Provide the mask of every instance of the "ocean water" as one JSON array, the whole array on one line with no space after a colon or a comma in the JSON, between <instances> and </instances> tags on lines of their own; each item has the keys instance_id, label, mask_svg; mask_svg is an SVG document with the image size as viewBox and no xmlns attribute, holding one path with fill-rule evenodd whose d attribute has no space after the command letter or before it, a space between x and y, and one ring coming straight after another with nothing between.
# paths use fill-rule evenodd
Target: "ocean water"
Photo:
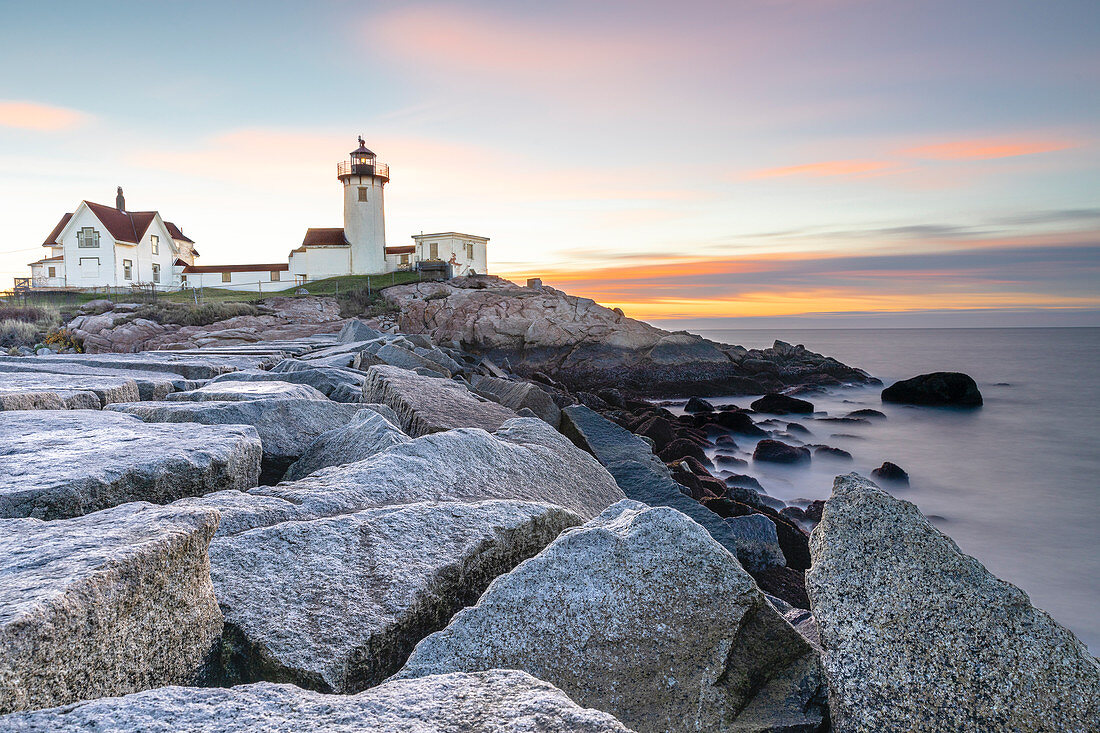
<instances>
[{"instance_id":1,"label":"ocean water","mask_svg":"<svg viewBox=\"0 0 1100 733\"><path fill-rule=\"evenodd\" d=\"M804 397L832 417L868 406L886 413L888 419L854 425L795 418L815 434L804 442L828 444L851 452L853 462L815 458L809 467L797 468L751 463L754 442L739 440L739 457L749 459L749 467L734 470L756 476L769 494L785 500L828 498L833 476L854 470L866 475L886 459L909 471L911 486L887 490L914 503L967 553L977 558L997 576L1026 590L1034 603L1077 634L1097 655L1100 649L1100 328L1022 329L697 330L705 338L752 348L770 346L775 339L801 345L866 370L886 383L933 371L961 371L975 378L986 404L975 411L881 404L878 388L842 389ZM753 397L711 400L747 406Z\"/></svg>"}]
</instances>

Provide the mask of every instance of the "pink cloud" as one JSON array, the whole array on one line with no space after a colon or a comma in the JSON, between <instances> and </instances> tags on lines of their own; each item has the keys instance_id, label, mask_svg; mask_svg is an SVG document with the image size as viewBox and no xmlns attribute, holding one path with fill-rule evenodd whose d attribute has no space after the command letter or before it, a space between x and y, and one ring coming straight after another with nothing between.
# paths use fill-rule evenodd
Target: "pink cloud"
<instances>
[{"instance_id":1,"label":"pink cloud","mask_svg":"<svg viewBox=\"0 0 1100 733\"><path fill-rule=\"evenodd\" d=\"M925 145L902 150L901 154L910 157L937 160L981 160L1013 157L1064 150L1076 146L1070 142L1050 140L1024 140L972 139Z\"/></svg>"},{"instance_id":2,"label":"pink cloud","mask_svg":"<svg viewBox=\"0 0 1100 733\"><path fill-rule=\"evenodd\" d=\"M0 126L39 131L52 131L73 128L87 121L91 116L86 113L76 110L28 101L14 100L0 100Z\"/></svg>"}]
</instances>

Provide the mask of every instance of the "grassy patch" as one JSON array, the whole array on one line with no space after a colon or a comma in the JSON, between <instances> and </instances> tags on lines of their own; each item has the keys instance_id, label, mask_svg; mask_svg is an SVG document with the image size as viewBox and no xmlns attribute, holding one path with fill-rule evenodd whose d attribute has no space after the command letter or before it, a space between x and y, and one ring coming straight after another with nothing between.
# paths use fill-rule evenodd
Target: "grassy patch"
<instances>
[{"instance_id":1,"label":"grassy patch","mask_svg":"<svg viewBox=\"0 0 1100 733\"><path fill-rule=\"evenodd\" d=\"M132 319L145 318L161 324L177 324L185 326L201 326L243 315L259 315L261 311L256 306L249 303L248 302L206 302L199 306L183 303L162 302L143 306L133 313Z\"/></svg>"}]
</instances>

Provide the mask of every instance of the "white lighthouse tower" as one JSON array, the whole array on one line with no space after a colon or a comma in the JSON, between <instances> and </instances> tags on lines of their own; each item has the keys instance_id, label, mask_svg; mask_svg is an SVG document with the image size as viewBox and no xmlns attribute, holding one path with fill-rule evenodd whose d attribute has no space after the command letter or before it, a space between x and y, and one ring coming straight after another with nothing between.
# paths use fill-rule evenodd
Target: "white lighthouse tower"
<instances>
[{"instance_id":1,"label":"white lighthouse tower","mask_svg":"<svg viewBox=\"0 0 1100 733\"><path fill-rule=\"evenodd\" d=\"M338 178L344 187L344 235L350 247L350 271L354 274L370 274L386 272L384 201L384 186L389 180L389 166L378 161L375 153L368 149L360 135L358 148L350 153L350 160L338 164Z\"/></svg>"}]
</instances>

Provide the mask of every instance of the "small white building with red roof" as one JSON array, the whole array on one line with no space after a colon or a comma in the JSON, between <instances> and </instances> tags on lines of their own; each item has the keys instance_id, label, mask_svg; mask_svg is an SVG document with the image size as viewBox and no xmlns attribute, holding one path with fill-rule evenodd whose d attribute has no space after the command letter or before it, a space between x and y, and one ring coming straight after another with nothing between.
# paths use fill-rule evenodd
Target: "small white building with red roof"
<instances>
[{"instance_id":1,"label":"small white building with red roof","mask_svg":"<svg viewBox=\"0 0 1100 733\"><path fill-rule=\"evenodd\" d=\"M165 288L179 287L184 268L193 265L198 255L194 242L174 223L164 220L158 211L127 211L122 190L119 186L114 207L83 200L74 212L64 214L42 244L50 254L31 264L31 288L69 288L124 287L134 285L153 285Z\"/></svg>"}]
</instances>

